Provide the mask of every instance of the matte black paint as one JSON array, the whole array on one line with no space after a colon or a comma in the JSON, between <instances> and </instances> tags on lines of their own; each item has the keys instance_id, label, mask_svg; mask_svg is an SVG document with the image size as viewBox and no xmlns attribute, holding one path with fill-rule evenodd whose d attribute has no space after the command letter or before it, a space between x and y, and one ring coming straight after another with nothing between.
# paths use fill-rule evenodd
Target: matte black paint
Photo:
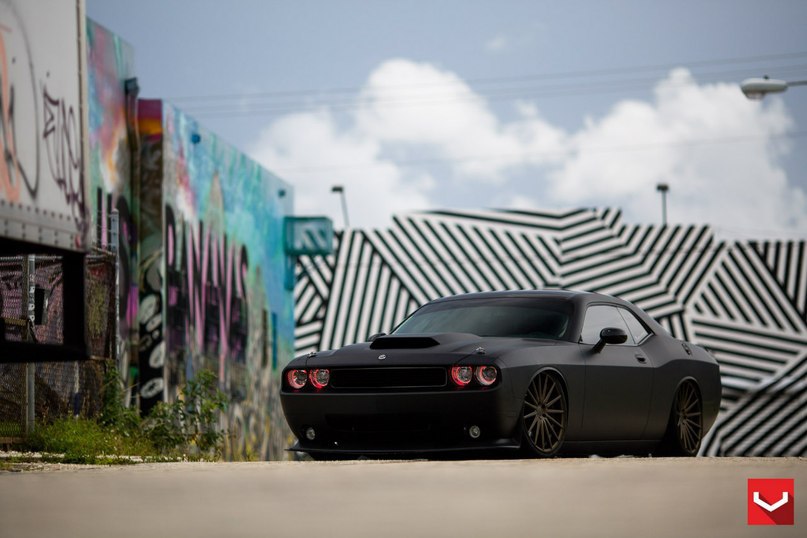
<instances>
[{"instance_id":1,"label":"matte black paint","mask_svg":"<svg viewBox=\"0 0 807 538\"><path fill-rule=\"evenodd\" d=\"M679 385L689 378L697 384L703 403L703 436L716 420L721 394L719 371L716 360L701 347L672 338L660 325L638 308L622 300L600 294L559 290L474 293L441 299L440 302L496 298L561 300L568 302L573 313L568 328L561 340L518 338L483 338L470 334L459 333L383 336L372 341L296 358L284 369L281 401L287 419L299 442L291 449L309 453L348 454L403 453L519 447L521 443L520 415L527 386L539 371L549 368L558 374L566 390L568 413L566 441L561 451L624 451L653 449L666 433L674 395ZM285 382L285 373L292 368L378 368L424 366L480 365L493 364L499 369L499 377L492 387L471 386L459 389L451 383L426 390L400 389L359 390L313 389L292 390ZM586 307L596 304L616 305L632 310L652 333L638 345L605 345L599 353L591 350L596 346L578 343ZM478 425L483 434L476 440L467 435L469 426ZM306 439L305 431L312 426L318 434L313 442Z\"/></svg>"}]
</instances>

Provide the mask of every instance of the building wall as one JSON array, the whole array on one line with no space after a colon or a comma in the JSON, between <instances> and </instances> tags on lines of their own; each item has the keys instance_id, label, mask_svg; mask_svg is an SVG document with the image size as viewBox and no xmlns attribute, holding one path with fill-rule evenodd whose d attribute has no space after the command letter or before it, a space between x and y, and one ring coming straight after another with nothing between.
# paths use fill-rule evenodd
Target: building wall
<instances>
[{"instance_id":1,"label":"building wall","mask_svg":"<svg viewBox=\"0 0 807 538\"><path fill-rule=\"evenodd\" d=\"M136 381L137 400L142 413L146 415L157 402L166 401L166 379L164 373L165 362L163 278L163 174L163 135L162 102L158 100L139 100L138 105L137 123L140 140L138 176L135 180L135 191L138 252L136 280L138 293L137 320L137 353L138 373Z\"/></svg>"},{"instance_id":2,"label":"building wall","mask_svg":"<svg viewBox=\"0 0 807 538\"><path fill-rule=\"evenodd\" d=\"M119 302L120 338L119 367L127 387L137 380L137 357L134 347L136 343L136 317L138 300L137 281L137 223L134 219L133 184L132 177L138 160L132 156L137 154L136 113L136 93L126 92L126 81L134 79L135 75L133 48L119 37L92 20L87 20L87 46L89 175L91 216L90 234L94 245L105 249L109 249L109 217L114 209L118 212L120 229L119 242L119 287L121 295Z\"/></svg>"},{"instance_id":3,"label":"building wall","mask_svg":"<svg viewBox=\"0 0 807 538\"><path fill-rule=\"evenodd\" d=\"M718 421L703 444L702 453L710 455L807 455L807 241L717 241L708 226L639 226L622 223L619 211L587 209L563 212L515 212L497 211L417 213L396 218L390 230L355 230L341 234L333 257L301 257L295 294L297 354L366 340L370 334L389 331L420 304L438 297L473 291L516 289L568 288L607 293L632 301L653 316L675 336L711 348L720 363L724 394Z\"/></svg>"},{"instance_id":4,"label":"building wall","mask_svg":"<svg viewBox=\"0 0 807 538\"><path fill-rule=\"evenodd\" d=\"M37 1L7 0L0 3L0 142L0 222L4 222L2 237L69 250L87 251L89 206L85 162L85 128L81 78L84 50L82 1L46 0Z\"/></svg>"},{"instance_id":5,"label":"building wall","mask_svg":"<svg viewBox=\"0 0 807 538\"><path fill-rule=\"evenodd\" d=\"M177 398L177 388L202 367L215 371L230 401L223 426L229 431L228 456L235 459L250 457L272 459L284 457L288 432L279 402L279 371L293 356L293 293L285 287L287 262L283 239L283 218L292 214L292 187L216 137L173 106L156 101L140 101L140 126L143 137L142 169L141 278L141 400L147 407L160 400Z\"/></svg>"}]
</instances>

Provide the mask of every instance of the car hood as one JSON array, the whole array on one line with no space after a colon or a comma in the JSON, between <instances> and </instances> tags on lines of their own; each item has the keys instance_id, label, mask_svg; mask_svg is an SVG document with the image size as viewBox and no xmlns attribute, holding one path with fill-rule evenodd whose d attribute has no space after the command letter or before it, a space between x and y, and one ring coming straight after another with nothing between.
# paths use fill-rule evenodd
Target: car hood
<instances>
[{"instance_id":1,"label":"car hood","mask_svg":"<svg viewBox=\"0 0 807 538\"><path fill-rule=\"evenodd\" d=\"M456 364L461 361L473 357L475 362L484 357L488 357L493 360L513 350L531 347L541 347L558 345L557 341L540 339L483 337L466 333L442 333L440 334L415 334L402 336L394 335L380 337L371 342L349 345L337 350L323 351L296 359L297 367L313 368L343 366L347 367L364 366L400 366Z\"/></svg>"}]
</instances>

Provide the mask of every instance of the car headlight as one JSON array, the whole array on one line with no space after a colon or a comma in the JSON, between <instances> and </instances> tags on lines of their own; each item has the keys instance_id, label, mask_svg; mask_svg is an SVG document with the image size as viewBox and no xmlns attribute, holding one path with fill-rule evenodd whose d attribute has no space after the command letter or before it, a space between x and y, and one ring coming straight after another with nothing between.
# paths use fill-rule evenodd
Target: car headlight
<instances>
[{"instance_id":1,"label":"car headlight","mask_svg":"<svg viewBox=\"0 0 807 538\"><path fill-rule=\"evenodd\" d=\"M475 373L475 377L478 383L483 386L489 386L496 382L498 372L495 366L487 365L476 367Z\"/></svg>"},{"instance_id":2,"label":"car headlight","mask_svg":"<svg viewBox=\"0 0 807 538\"><path fill-rule=\"evenodd\" d=\"M308 378L308 374L306 370L302 369L292 369L287 372L286 378L288 383L290 387L297 390L302 389L306 385Z\"/></svg>"},{"instance_id":3,"label":"car headlight","mask_svg":"<svg viewBox=\"0 0 807 538\"><path fill-rule=\"evenodd\" d=\"M473 367L469 366L453 366L451 369L451 377L453 382L458 386L462 387L466 386L470 383L473 378Z\"/></svg>"},{"instance_id":4,"label":"car headlight","mask_svg":"<svg viewBox=\"0 0 807 538\"><path fill-rule=\"evenodd\" d=\"M321 389L328 385L330 378L330 373L328 369L315 369L311 370L308 377L312 384L316 389Z\"/></svg>"}]
</instances>

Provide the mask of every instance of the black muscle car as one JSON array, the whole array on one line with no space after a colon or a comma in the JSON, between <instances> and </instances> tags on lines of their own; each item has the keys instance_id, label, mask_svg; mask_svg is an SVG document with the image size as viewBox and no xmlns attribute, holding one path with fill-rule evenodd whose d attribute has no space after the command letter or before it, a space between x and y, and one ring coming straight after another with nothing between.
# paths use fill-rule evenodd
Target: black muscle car
<instances>
[{"instance_id":1,"label":"black muscle car","mask_svg":"<svg viewBox=\"0 0 807 538\"><path fill-rule=\"evenodd\" d=\"M699 346L675 339L642 310L621 299L594 293L557 290L473 293L445 298L426 303L388 335L377 335L366 342L297 357L282 372L281 402L288 422L298 441L290 450L305 452L316 458L382 454L400 455L481 449L522 449L530 456L547 457L562 453L633 453L696 456L702 439L716 419L722 394L717 360Z\"/></svg>"}]
</instances>

